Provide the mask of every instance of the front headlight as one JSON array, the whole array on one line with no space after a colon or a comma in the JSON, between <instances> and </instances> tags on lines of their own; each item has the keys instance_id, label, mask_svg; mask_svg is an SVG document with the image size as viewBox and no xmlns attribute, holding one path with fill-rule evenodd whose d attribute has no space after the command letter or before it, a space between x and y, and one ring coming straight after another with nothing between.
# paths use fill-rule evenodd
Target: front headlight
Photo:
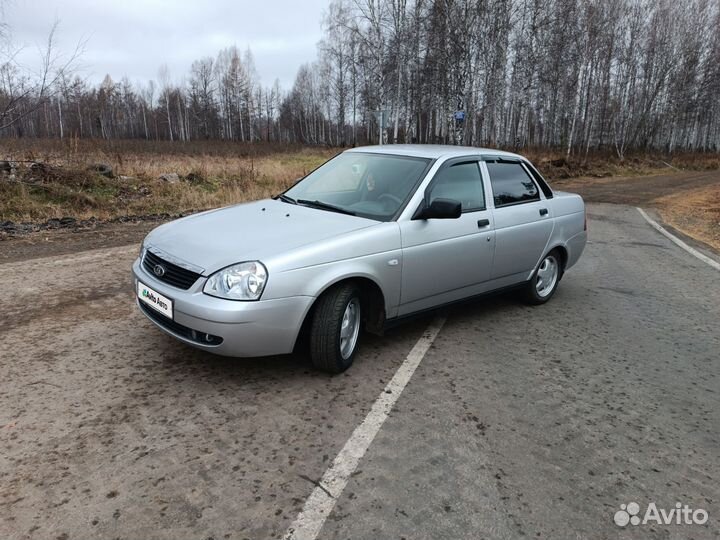
<instances>
[{"instance_id":1,"label":"front headlight","mask_svg":"<svg viewBox=\"0 0 720 540\"><path fill-rule=\"evenodd\" d=\"M203 289L204 293L216 297L233 300L258 300L262 294L267 280L267 271L264 265L258 261L253 261L233 265L219 271L209 277Z\"/></svg>"}]
</instances>

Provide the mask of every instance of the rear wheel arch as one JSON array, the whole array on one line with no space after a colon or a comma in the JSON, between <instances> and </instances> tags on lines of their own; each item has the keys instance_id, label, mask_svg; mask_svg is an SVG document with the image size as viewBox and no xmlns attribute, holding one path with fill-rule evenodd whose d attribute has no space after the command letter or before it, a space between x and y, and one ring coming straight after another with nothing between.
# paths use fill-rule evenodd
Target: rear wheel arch
<instances>
[{"instance_id":1,"label":"rear wheel arch","mask_svg":"<svg viewBox=\"0 0 720 540\"><path fill-rule=\"evenodd\" d=\"M552 298L560 282L567 259L567 254L563 246L555 246L546 251L530 278L523 287L523 295L527 303L534 305L543 304ZM550 286L545 284L550 282Z\"/></svg>"},{"instance_id":2,"label":"rear wheel arch","mask_svg":"<svg viewBox=\"0 0 720 540\"><path fill-rule=\"evenodd\" d=\"M558 253L560 260L560 273L561 271L560 277L561 277L567 265L569 255L566 247L561 244L557 244L548 248L543 256L540 261L540 262L549 254L554 251Z\"/></svg>"}]
</instances>

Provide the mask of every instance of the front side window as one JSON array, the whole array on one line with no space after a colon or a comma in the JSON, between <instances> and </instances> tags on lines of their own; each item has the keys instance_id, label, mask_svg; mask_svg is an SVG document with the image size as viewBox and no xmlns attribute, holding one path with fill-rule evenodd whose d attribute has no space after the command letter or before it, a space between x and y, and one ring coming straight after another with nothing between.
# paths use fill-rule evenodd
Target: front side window
<instances>
[{"instance_id":1,"label":"front side window","mask_svg":"<svg viewBox=\"0 0 720 540\"><path fill-rule=\"evenodd\" d=\"M329 205L342 212L381 221L390 221L412 194L431 161L430 159L374 153L346 152L332 159L311 173L283 194L299 204L330 210Z\"/></svg>"},{"instance_id":2,"label":"front side window","mask_svg":"<svg viewBox=\"0 0 720 540\"><path fill-rule=\"evenodd\" d=\"M520 163L510 162L486 162L494 197L494 205L498 207L539 200L539 192L535 184Z\"/></svg>"},{"instance_id":3,"label":"front side window","mask_svg":"<svg viewBox=\"0 0 720 540\"><path fill-rule=\"evenodd\" d=\"M437 198L451 199L461 202L463 212L485 210L485 200L479 167L477 162L466 162L452 165L439 171L436 176L430 189L430 201Z\"/></svg>"}]
</instances>

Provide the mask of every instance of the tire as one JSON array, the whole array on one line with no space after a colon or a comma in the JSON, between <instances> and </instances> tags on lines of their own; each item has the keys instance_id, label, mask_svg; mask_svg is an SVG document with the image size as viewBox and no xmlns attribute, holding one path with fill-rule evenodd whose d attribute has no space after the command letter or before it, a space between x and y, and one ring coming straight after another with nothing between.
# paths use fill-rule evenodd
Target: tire
<instances>
[{"instance_id":1,"label":"tire","mask_svg":"<svg viewBox=\"0 0 720 540\"><path fill-rule=\"evenodd\" d=\"M313 314L310 332L310 358L314 367L320 370L335 374L343 372L351 366L357 349L362 322L361 296L359 287L351 283L346 283L334 287L323 294L318 300Z\"/></svg>"},{"instance_id":2,"label":"tire","mask_svg":"<svg viewBox=\"0 0 720 540\"><path fill-rule=\"evenodd\" d=\"M562 259L558 250L554 250L544 256L534 273L532 277L525 286L524 295L525 301L532 305L538 305L543 304L550 300L556 291L563 273L562 263Z\"/></svg>"}]
</instances>

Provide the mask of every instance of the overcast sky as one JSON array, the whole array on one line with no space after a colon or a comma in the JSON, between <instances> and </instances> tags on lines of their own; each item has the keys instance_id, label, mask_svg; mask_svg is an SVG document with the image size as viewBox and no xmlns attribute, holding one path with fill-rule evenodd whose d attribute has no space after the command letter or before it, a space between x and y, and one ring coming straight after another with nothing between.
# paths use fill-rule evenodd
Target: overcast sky
<instances>
[{"instance_id":1,"label":"overcast sky","mask_svg":"<svg viewBox=\"0 0 720 540\"><path fill-rule=\"evenodd\" d=\"M60 20L58 34L60 47L69 53L80 39L88 39L82 59L83 69L81 74L91 82L100 82L107 72L116 81L126 75L133 82L157 81L160 64L167 64L172 79L178 81L187 75L192 61L209 55L214 58L220 49L236 44L243 52L249 46L253 53L257 70L263 85L270 86L277 77L286 90L291 86L299 66L316 58L316 43L321 39L321 17L330 0L275 0L271 1L229 0L9 0L3 3L4 19L9 25L14 45L24 47L19 58L22 63L36 66L38 62L38 45L44 43L55 18Z\"/></svg>"}]
</instances>

